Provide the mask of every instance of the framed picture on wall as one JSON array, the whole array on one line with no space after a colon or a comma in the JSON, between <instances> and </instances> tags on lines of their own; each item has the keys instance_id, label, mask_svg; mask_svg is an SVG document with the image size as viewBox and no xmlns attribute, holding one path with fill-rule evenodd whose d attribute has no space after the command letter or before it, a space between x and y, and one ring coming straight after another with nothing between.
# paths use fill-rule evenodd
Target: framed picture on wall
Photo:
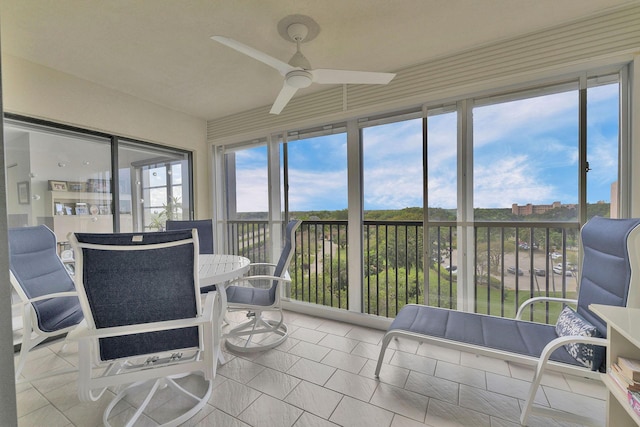
<instances>
[{"instance_id":1,"label":"framed picture on wall","mask_svg":"<svg viewBox=\"0 0 640 427\"><path fill-rule=\"evenodd\" d=\"M30 194L29 181L25 181L21 182L17 182L18 199L18 203L21 204L29 204L30 202Z\"/></svg>"},{"instance_id":2,"label":"framed picture on wall","mask_svg":"<svg viewBox=\"0 0 640 427\"><path fill-rule=\"evenodd\" d=\"M65 181L61 181L49 180L49 189L53 191L67 191L68 187L67 186L67 182Z\"/></svg>"}]
</instances>

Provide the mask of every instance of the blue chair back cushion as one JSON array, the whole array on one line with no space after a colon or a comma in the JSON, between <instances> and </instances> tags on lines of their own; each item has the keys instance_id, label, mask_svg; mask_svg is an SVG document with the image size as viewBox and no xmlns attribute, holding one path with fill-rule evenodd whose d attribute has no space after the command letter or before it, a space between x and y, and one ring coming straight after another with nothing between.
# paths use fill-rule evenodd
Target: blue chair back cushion
<instances>
[{"instance_id":1,"label":"blue chair back cushion","mask_svg":"<svg viewBox=\"0 0 640 427\"><path fill-rule=\"evenodd\" d=\"M282 252L274 271L274 276L283 277L293 254L293 242L295 230L296 230L302 221L294 220L287 224L285 232L285 239ZM269 293L269 298L272 304L275 300L276 286L271 286Z\"/></svg>"},{"instance_id":2,"label":"blue chair back cushion","mask_svg":"<svg viewBox=\"0 0 640 427\"><path fill-rule=\"evenodd\" d=\"M52 293L75 291L74 283L57 254L56 239L54 233L44 225L39 226L16 228L8 230L10 270L29 299ZM50 333L76 325L84 318L79 301L77 297L64 297L41 301L33 304L40 330Z\"/></svg>"},{"instance_id":3,"label":"blue chair back cushion","mask_svg":"<svg viewBox=\"0 0 640 427\"><path fill-rule=\"evenodd\" d=\"M591 303L618 306L626 306L631 280L631 270L627 245L629 233L640 223L640 219L609 219L598 217L594 217L587 222L582 229L581 236L584 256L583 260L578 297L577 313L597 328L602 337L607 337L606 323L587 308Z\"/></svg>"},{"instance_id":4,"label":"blue chair back cushion","mask_svg":"<svg viewBox=\"0 0 640 427\"><path fill-rule=\"evenodd\" d=\"M167 220L165 226L167 231L197 229L198 233L199 247L199 254L214 254L213 233L213 222L210 220Z\"/></svg>"},{"instance_id":5,"label":"blue chair back cushion","mask_svg":"<svg viewBox=\"0 0 640 427\"><path fill-rule=\"evenodd\" d=\"M172 247L139 251L115 251L83 248L83 282L96 327L104 328L196 317L196 293L194 283L194 248L192 243ZM170 350L199 347L198 327L188 328L100 339L100 356L103 361ZM144 245L182 240L191 237L191 230L161 233L83 234L76 234L78 242L108 245ZM142 242L132 242L132 236L143 236Z\"/></svg>"}]
</instances>

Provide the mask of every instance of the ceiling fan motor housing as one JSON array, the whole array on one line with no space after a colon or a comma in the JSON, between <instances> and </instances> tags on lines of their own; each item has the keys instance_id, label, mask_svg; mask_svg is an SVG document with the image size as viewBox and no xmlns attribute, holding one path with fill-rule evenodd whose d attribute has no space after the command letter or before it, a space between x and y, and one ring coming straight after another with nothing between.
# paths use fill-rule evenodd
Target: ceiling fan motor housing
<instances>
[{"instance_id":1,"label":"ceiling fan motor housing","mask_svg":"<svg viewBox=\"0 0 640 427\"><path fill-rule=\"evenodd\" d=\"M309 87L313 80L312 74L308 71L304 70L295 70L290 72L286 76L286 80L287 84L291 86L299 89Z\"/></svg>"}]
</instances>

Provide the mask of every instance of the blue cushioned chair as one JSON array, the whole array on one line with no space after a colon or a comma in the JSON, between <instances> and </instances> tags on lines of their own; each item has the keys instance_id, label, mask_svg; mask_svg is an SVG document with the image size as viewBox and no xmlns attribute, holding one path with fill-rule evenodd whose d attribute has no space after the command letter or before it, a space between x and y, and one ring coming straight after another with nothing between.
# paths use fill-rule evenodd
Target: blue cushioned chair
<instances>
[{"instance_id":1,"label":"blue cushioned chair","mask_svg":"<svg viewBox=\"0 0 640 427\"><path fill-rule=\"evenodd\" d=\"M76 252L76 272L75 281L86 321L70 334L69 338L79 341L79 365L78 394L82 401L98 400L107 387L127 385L108 405L103 416L104 425L109 425L110 412L123 397L144 391L147 395L126 425L132 425L145 410L157 390L168 386L188 403L188 410L175 419L166 420L151 411L145 414L165 426L173 426L183 423L204 407L211 394L220 336L218 319L220 307L215 292L208 293L202 311L198 280L198 236L191 229L161 233L91 234L78 233L70 236L70 241ZM204 377L200 394L188 390L180 379L194 372Z\"/></svg>"},{"instance_id":2,"label":"blue cushioned chair","mask_svg":"<svg viewBox=\"0 0 640 427\"><path fill-rule=\"evenodd\" d=\"M16 368L16 379L18 379L24 367L29 351L48 338L62 335L73 329L83 318L82 312L73 281L58 256L56 238L53 232L43 224L39 226L10 229L8 233L10 272L10 281L20 300L14 307L22 313L23 333L20 354ZM47 373L47 376L75 371L74 368Z\"/></svg>"},{"instance_id":3,"label":"blue cushioned chair","mask_svg":"<svg viewBox=\"0 0 640 427\"><path fill-rule=\"evenodd\" d=\"M586 424L594 421L577 415L555 412L547 408L533 407L533 401L545 367L584 376L599 378L597 371L603 369L606 365L602 346L606 346L606 324L588 309L591 303L640 308L640 219L609 219L594 217L581 229L581 238L583 253L582 266L577 300L543 297L535 297L524 302L513 319L412 304L402 307L384 337L375 373L379 376L385 351L393 337L403 337L458 349L469 352L537 366L528 398L522 411L521 422L525 426L531 413L562 419L566 418ZM594 327L597 331L596 337L580 336L558 336L556 325L550 325L521 320L523 310L533 304L548 301L577 305L576 312L587 325ZM570 354L565 346L576 343L590 344L594 354L592 371L587 371L584 365Z\"/></svg>"},{"instance_id":4,"label":"blue cushioned chair","mask_svg":"<svg viewBox=\"0 0 640 427\"><path fill-rule=\"evenodd\" d=\"M214 252L213 222L210 218L205 220L167 220L165 227L167 231L197 229L200 248L199 251L200 254L213 254Z\"/></svg>"},{"instance_id":5,"label":"blue cushioned chair","mask_svg":"<svg viewBox=\"0 0 640 427\"><path fill-rule=\"evenodd\" d=\"M286 340L288 333L281 308L281 285L291 282L288 276L288 268L295 249L295 232L302 222L299 220L292 220L286 226L284 246L277 264L261 263L251 263L251 269L268 269L272 271L268 274L255 274L233 281L226 287L228 306L228 311L247 311L247 316L249 320L233 328L225 335L227 348L239 352L245 352L269 349L279 345ZM279 316L278 320L266 319L262 314L266 311L274 311ZM262 283L267 283L266 287L260 288Z\"/></svg>"}]
</instances>

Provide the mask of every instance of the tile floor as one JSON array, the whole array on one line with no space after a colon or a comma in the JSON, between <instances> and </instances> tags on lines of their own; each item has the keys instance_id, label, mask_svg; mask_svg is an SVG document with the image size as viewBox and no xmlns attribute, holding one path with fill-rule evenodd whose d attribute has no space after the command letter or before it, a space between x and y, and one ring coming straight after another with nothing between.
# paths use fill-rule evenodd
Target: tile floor
<instances>
[{"instance_id":1,"label":"tile floor","mask_svg":"<svg viewBox=\"0 0 640 427\"><path fill-rule=\"evenodd\" d=\"M286 317L291 335L279 348L246 356L224 352L228 362L219 368L211 398L206 407L186 424L190 426L275 426L279 427L362 426L370 427L457 426L507 427L519 425L519 417L532 373L531 369L503 361L406 340L393 341L387 352L379 380L374 379L374 372L383 332L325 319L287 312ZM95 403L79 402L76 392L74 373L17 385L19 426L102 426L102 413L114 393L108 392ZM601 382L552 373L546 376L537 396L538 404L597 417L605 424L605 389ZM62 342L57 342L32 353L24 373L31 378L50 369L77 365L77 353L72 344L62 351ZM135 425L154 426L181 408L179 399L172 399L169 393L161 393L152 409ZM117 404L110 422L119 426L133 410L130 401ZM530 426L567 426L549 419L533 417ZM183 381L197 383L198 379L192 376Z\"/></svg>"}]
</instances>

